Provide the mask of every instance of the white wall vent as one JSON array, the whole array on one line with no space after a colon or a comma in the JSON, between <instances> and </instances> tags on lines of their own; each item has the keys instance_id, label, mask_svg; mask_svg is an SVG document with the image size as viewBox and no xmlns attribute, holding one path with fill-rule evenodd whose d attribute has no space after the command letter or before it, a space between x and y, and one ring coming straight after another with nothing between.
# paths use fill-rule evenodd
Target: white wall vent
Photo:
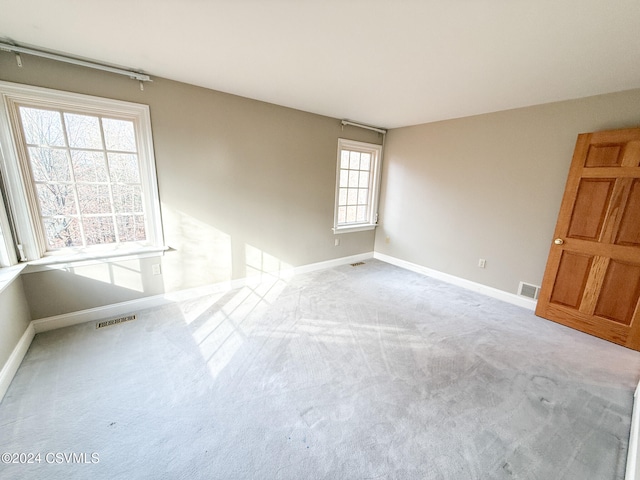
<instances>
[{"instance_id":1,"label":"white wall vent","mask_svg":"<svg viewBox=\"0 0 640 480\"><path fill-rule=\"evenodd\" d=\"M114 325L125 322L136 320L136 318L137 318L135 314L131 315L125 316L119 318L108 320L103 321L96 323L96 329L104 328L105 327Z\"/></svg>"},{"instance_id":2,"label":"white wall vent","mask_svg":"<svg viewBox=\"0 0 640 480\"><path fill-rule=\"evenodd\" d=\"M539 292L540 290L540 286L537 286L523 282L520 282L518 290L518 295L533 299L538 299Z\"/></svg>"}]
</instances>

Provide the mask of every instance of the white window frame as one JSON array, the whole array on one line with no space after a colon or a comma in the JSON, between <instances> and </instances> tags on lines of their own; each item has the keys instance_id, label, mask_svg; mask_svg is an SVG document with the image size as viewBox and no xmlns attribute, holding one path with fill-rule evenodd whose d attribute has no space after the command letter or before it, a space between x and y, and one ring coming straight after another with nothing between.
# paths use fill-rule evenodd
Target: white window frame
<instances>
[{"instance_id":1,"label":"white window frame","mask_svg":"<svg viewBox=\"0 0 640 480\"><path fill-rule=\"evenodd\" d=\"M338 140L336 179L335 203L334 212L334 225L333 230L335 234L372 230L377 226L380 182L380 175L382 156L382 145L369 143L340 138ZM366 220L362 222L340 224L338 216L340 181L341 159L341 152L344 150L355 151L371 154L371 165L369 179L369 195L368 202L369 210Z\"/></svg>"},{"instance_id":2,"label":"white window frame","mask_svg":"<svg viewBox=\"0 0 640 480\"><path fill-rule=\"evenodd\" d=\"M15 243L20 246L21 261L34 261L46 257L55 262L57 256L65 256L57 261L105 257L164 250L159 198L149 109L147 105L0 81L0 168L5 181L9 205L15 225ZM27 154L20 140L18 104L116 117L132 121L135 125L140 173L143 192L143 204L147 241L141 244L100 245L75 249L64 249L64 252L47 251L44 231L39 215L39 209L32 181L28 174L29 170ZM2 224L4 236L7 244L7 232ZM3 216L0 210L0 222Z\"/></svg>"},{"instance_id":3,"label":"white window frame","mask_svg":"<svg viewBox=\"0 0 640 480\"><path fill-rule=\"evenodd\" d=\"M3 199L0 193L0 267L8 267L16 264L18 260L15 254L15 251L10 233L11 230Z\"/></svg>"}]
</instances>

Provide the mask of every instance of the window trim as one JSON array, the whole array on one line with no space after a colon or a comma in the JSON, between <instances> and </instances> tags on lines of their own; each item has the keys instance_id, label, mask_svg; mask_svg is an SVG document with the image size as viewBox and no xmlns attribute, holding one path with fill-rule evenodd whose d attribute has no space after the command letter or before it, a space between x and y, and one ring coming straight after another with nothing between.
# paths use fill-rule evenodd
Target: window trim
<instances>
[{"instance_id":1,"label":"window trim","mask_svg":"<svg viewBox=\"0 0 640 480\"><path fill-rule=\"evenodd\" d=\"M58 255L83 257L98 249L103 256L121 256L124 251L130 253L136 250L146 250L150 247L164 248L159 196L151 127L150 111L147 105L8 82L0 81L0 157L0 172L5 179L9 206L15 220L15 243L22 246L22 261L33 261ZM143 200L145 220L147 231L147 245L127 245L99 246L76 251L48 252L34 189L30 178L25 178L28 170L28 158L21 142L14 140L22 137L19 130L18 105L25 103L32 106L123 118L133 121L135 126L141 182L143 189Z\"/></svg>"},{"instance_id":2,"label":"window trim","mask_svg":"<svg viewBox=\"0 0 640 480\"><path fill-rule=\"evenodd\" d=\"M5 206L4 196L0 187L0 267L8 267L17 264L18 260L15 252L15 248L12 241L11 229ZM2 152L0 149L0 157L2 156Z\"/></svg>"},{"instance_id":3,"label":"window trim","mask_svg":"<svg viewBox=\"0 0 640 480\"><path fill-rule=\"evenodd\" d=\"M378 144L357 141L343 138L339 138L338 141L336 170L336 181L334 205L334 223L333 230L334 234L348 233L355 232L372 230L376 228L378 223L378 210L381 175L382 145ZM358 151L372 154L369 184L369 215L365 222L345 224L338 224L338 210L340 183L340 179L341 151L346 149Z\"/></svg>"}]
</instances>

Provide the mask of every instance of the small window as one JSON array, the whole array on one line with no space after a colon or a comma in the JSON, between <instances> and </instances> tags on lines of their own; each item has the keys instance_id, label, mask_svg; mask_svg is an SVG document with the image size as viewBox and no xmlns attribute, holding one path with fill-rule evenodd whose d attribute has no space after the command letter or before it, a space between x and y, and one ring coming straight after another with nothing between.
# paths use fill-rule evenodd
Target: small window
<instances>
[{"instance_id":1,"label":"small window","mask_svg":"<svg viewBox=\"0 0 640 480\"><path fill-rule=\"evenodd\" d=\"M161 245L162 241L156 179L152 148L149 114L147 106L29 87L13 87L5 84L0 87L9 114L5 126L12 134L14 156L4 165L12 182L10 204L22 222L17 227L22 243L26 243L27 259L34 260L44 255L88 253L95 251L131 249Z\"/></svg>"},{"instance_id":2,"label":"small window","mask_svg":"<svg viewBox=\"0 0 640 480\"><path fill-rule=\"evenodd\" d=\"M379 180L379 166L381 151L380 145L366 143L343 139L339 139L338 152L336 199L334 229L336 233L351 231L374 229L377 222L377 204Z\"/></svg>"}]
</instances>

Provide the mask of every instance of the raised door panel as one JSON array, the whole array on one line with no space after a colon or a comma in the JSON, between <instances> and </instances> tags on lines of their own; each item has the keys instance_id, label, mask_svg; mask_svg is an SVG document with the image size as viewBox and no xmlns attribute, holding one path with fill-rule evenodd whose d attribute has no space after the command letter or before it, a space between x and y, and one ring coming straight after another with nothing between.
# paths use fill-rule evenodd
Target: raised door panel
<instances>
[{"instance_id":1,"label":"raised door panel","mask_svg":"<svg viewBox=\"0 0 640 480\"><path fill-rule=\"evenodd\" d=\"M619 245L632 246L640 247L640 179L634 179L630 191L621 219L620 225L615 243Z\"/></svg>"},{"instance_id":2,"label":"raised door panel","mask_svg":"<svg viewBox=\"0 0 640 480\"><path fill-rule=\"evenodd\" d=\"M623 149L621 145L617 144L608 145L604 145L590 145L588 151L585 163L585 167L600 167L621 166L623 156L622 153Z\"/></svg>"},{"instance_id":3,"label":"raised door panel","mask_svg":"<svg viewBox=\"0 0 640 480\"><path fill-rule=\"evenodd\" d=\"M596 241L599 239L606 216L606 214L615 183L615 179L582 179L579 186L568 232L569 237Z\"/></svg>"},{"instance_id":4,"label":"raised door panel","mask_svg":"<svg viewBox=\"0 0 640 480\"><path fill-rule=\"evenodd\" d=\"M593 260L592 256L585 255L568 251L564 251L561 257L551 296L551 302L577 309L580 305Z\"/></svg>"},{"instance_id":5,"label":"raised door panel","mask_svg":"<svg viewBox=\"0 0 640 480\"><path fill-rule=\"evenodd\" d=\"M594 314L625 325L630 325L637 307L640 296L640 265L637 265L611 260L606 271Z\"/></svg>"}]
</instances>

